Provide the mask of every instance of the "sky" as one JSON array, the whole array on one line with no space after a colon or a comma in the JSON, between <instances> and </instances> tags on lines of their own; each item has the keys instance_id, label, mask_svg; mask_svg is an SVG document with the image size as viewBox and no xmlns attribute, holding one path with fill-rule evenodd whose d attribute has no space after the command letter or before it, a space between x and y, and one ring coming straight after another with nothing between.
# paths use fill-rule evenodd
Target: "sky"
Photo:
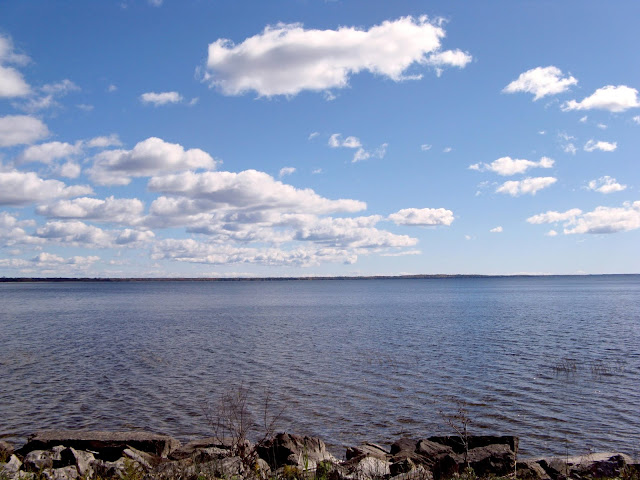
<instances>
[{"instance_id":1,"label":"sky","mask_svg":"<svg viewBox=\"0 0 640 480\"><path fill-rule=\"evenodd\" d=\"M640 1L573 0L417 1L398 0L152 0L88 1L15 0L0 2L0 277L221 277L437 274L573 274L640 273L640 57Z\"/></svg>"}]
</instances>

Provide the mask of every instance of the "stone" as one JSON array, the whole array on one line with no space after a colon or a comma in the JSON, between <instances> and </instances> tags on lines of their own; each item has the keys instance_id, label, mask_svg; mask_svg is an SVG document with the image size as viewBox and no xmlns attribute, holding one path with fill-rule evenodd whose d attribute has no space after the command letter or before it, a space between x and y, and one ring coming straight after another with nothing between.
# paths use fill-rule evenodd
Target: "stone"
<instances>
[{"instance_id":1,"label":"stone","mask_svg":"<svg viewBox=\"0 0 640 480\"><path fill-rule=\"evenodd\" d=\"M503 444L508 445L513 452L518 452L519 439L515 436L478 435L469 435L467 438L469 450L476 448L499 444ZM429 441L437 443L451 447L455 453L464 453L464 443L460 436L453 435L448 436L433 436L428 438Z\"/></svg>"},{"instance_id":2,"label":"stone","mask_svg":"<svg viewBox=\"0 0 640 480\"><path fill-rule=\"evenodd\" d=\"M409 438L403 437L396 441L391 445L390 452L390 456L396 456L400 455L405 456L409 456L416 452L415 451L418 443L414 440Z\"/></svg>"},{"instance_id":3,"label":"stone","mask_svg":"<svg viewBox=\"0 0 640 480\"><path fill-rule=\"evenodd\" d=\"M57 468L46 470L42 472L44 477L48 480L76 480L78 477L78 472L75 466L66 466L68 467Z\"/></svg>"},{"instance_id":4,"label":"stone","mask_svg":"<svg viewBox=\"0 0 640 480\"><path fill-rule=\"evenodd\" d=\"M371 456L364 456L349 468L350 475L354 478L360 480L379 479L383 477L387 477L391 474L390 467L390 462Z\"/></svg>"},{"instance_id":5,"label":"stone","mask_svg":"<svg viewBox=\"0 0 640 480\"><path fill-rule=\"evenodd\" d=\"M115 461L106 461L97 459L91 462L91 467L96 475L103 477L119 477L123 476L126 470L125 458L122 457Z\"/></svg>"},{"instance_id":6,"label":"stone","mask_svg":"<svg viewBox=\"0 0 640 480\"><path fill-rule=\"evenodd\" d=\"M407 457L390 464L390 472L391 476L396 476L405 473L407 473L416 468L414 461Z\"/></svg>"},{"instance_id":7,"label":"stone","mask_svg":"<svg viewBox=\"0 0 640 480\"><path fill-rule=\"evenodd\" d=\"M428 440L423 439L423 440L418 441L415 451L419 455L430 458L436 457L445 454L450 454L454 453L452 448L446 445Z\"/></svg>"},{"instance_id":8,"label":"stone","mask_svg":"<svg viewBox=\"0 0 640 480\"><path fill-rule=\"evenodd\" d=\"M418 465L413 469L408 472L399 474L394 476L392 472L391 480L433 480L434 478L432 472L428 469L420 465Z\"/></svg>"},{"instance_id":9,"label":"stone","mask_svg":"<svg viewBox=\"0 0 640 480\"><path fill-rule=\"evenodd\" d=\"M508 444L488 444L490 445L474 448L469 450L467 458L469 465L478 476L487 476L492 475L499 476L503 476L513 472L515 464L515 454L510 448ZM465 466L459 464L459 469L462 470Z\"/></svg>"},{"instance_id":10,"label":"stone","mask_svg":"<svg viewBox=\"0 0 640 480\"><path fill-rule=\"evenodd\" d=\"M39 432L31 436L28 441L17 453L25 455L34 450L45 450L60 445L67 447L72 447L77 450L84 450L93 451L98 458L112 461L121 457L123 450L129 447L166 458L172 451L180 447L180 442L172 437L144 432L121 432L87 431L52 430Z\"/></svg>"},{"instance_id":11,"label":"stone","mask_svg":"<svg viewBox=\"0 0 640 480\"><path fill-rule=\"evenodd\" d=\"M632 463L632 459L628 456L620 453L612 452L601 452L582 456L560 457L546 457L534 459L545 471L551 479L565 478L570 476L588 478L615 477L619 477L625 468Z\"/></svg>"},{"instance_id":12,"label":"stone","mask_svg":"<svg viewBox=\"0 0 640 480\"><path fill-rule=\"evenodd\" d=\"M9 458L8 462L0 466L0 473L5 473L8 475L14 475L20 470L24 463L13 453Z\"/></svg>"},{"instance_id":13,"label":"stone","mask_svg":"<svg viewBox=\"0 0 640 480\"><path fill-rule=\"evenodd\" d=\"M389 452L379 445L372 443L367 442L355 447L348 447L346 450L346 459L348 460L355 457L364 456L371 456L382 459L386 459Z\"/></svg>"},{"instance_id":14,"label":"stone","mask_svg":"<svg viewBox=\"0 0 640 480\"><path fill-rule=\"evenodd\" d=\"M78 472L81 477L89 477L93 471L91 464L95 459L94 455L92 453L80 450L77 450L71 447L69 449L72 455L73 455Z\"/></svg>"},{"instance_id":15,"label":"stone","mask_svg":"<svg viewBox=\"0 0 640 480\"><path fill-rule=\"evenodd\" d=\"M151 470L153 468L162 462L162 458L145 452L143 452L131 447L129 447L123 451L123 457L127 458L137 463L141 466L147 471Z\"/></svg>"},{"instance_id":16,"label":"stone","mask_svg":"<svg viewBox=\"0 0 640 480\"><path fill-rule=\"evenodd\" d=\"M215 448L215 455L218 457L232 455L237 442L230 438L207 437L207 438L193 440L182 446L176 449L169 454L169 459L173 460L177 460L190 457L198 452L198 451L206 449L211 453L213 453ZM251 443L248 441L244 441L244 448L247 449L251 448Z\"/></svg>"},{"instance_id":17,"label":"stone","mask_svg":"<svg viewBox=\"0 0 640 480\"><path fill-rule=\"evenodd\" d=\"M517 462L516 469L516 478L524 480L551 480L551 478L543 468L540 464L535 461L531 460L526 460Z\"/></svg>"},{"instance_id":18,"label":"stone","mask_svg":"<svg viewBox=\"0 0 640 480\"><path fill-rule=\"evenodd\" d=\"M315 470L318 463L326 460L337 464L337 460L327 451L325 443L320 439L313 437L303 436L285 433L280 433L274 438L255 447L259 457L268 462L272 468L276 469L284 465L291 465L296 466L302 469Z\"/></svg>"},{"instance_id":19,"label":"stone","mask_svg":"<svg viewBox=\"0 0 640 480\"><path fill-rule=\"evenodd\" d=\"M14 449L12 445L5 441L0 441L0 462L7 462L13 454L14 453Z\"/></svg>"},{"instance_id":20,"label":"stone","mask_svg":"<svg viewBox=\"0 0 640 480\"><path fill-rule=\"evenodd\" d=\"M45 469L49 469L53 468L53 453L48 450L33 450L24 457L23 466L26 471L35 472L41 471Z\"/></svg>"}]
</instances>

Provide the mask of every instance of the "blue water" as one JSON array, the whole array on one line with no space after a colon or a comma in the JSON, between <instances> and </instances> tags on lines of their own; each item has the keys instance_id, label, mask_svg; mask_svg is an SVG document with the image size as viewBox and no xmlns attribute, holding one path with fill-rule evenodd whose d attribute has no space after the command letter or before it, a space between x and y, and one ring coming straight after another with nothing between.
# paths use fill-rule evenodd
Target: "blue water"
<instances>
[{"instance_id":1,"label":"blue water","mask_svg":"<svg viewBox=\"0 0 640 480\"><path fill-rule=\"evenodd\" d=\"M34 430L51 428L140 429L170 434L183 439L212 433L203 411L214 411L222 393L245 388L256 423L262 424L264 398L270 397L269 414L281 412L276 429L323 437L339 457L343 446L368 441L387 443L402 435L419 437L452 432L443 417L461 407L467 409L473 433L519 434L523 454L558 454L608 450L637 454L640 447L640 276L485 278L248 282L0 283L0 436L19 444ZM257 426L253 434L257 437L263 427Z\"/></svg>"}]
</instances>

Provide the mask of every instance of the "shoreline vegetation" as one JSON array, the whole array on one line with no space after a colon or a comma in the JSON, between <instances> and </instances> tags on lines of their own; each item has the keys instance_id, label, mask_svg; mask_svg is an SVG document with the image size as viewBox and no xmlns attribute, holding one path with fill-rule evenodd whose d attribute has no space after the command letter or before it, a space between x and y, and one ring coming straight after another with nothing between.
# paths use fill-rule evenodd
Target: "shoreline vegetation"
<instances>
[{"instance_id":1,"label":"shoreline vegetation","mask_svg":"<svg viewBox=\"0 0 640 480\"><path fill-rule=\"evenodd\" d=\"M249 281L259 282L282 281L342 280L374 280L441 279L493 278L549 278L572 277L628 277L640 275L640 273L626 274L543 274L539 275L529 274L499 275L467 274L431 274L397 275L351 276L305 276L273 277L0 277L0 283L52 282L226 282Z\"/></svg>"},{"instance_id":2,"label":"shoreline vegetation","mask_svg":"<svg viewBox=\"0 0 640 480\"><path fill-rule=\"evenodd\" d=\"M234 435L222 437L218 436L193 440L183 445L173 437L138 431L124 432L52 430L39 432L29 437L27 443L17 449L0 440L0 479L57 480L145 480L158 479L175 480L435 480L521 479L530 480L607 479L640 480L640 464L625 454L612 452L596 453L580 456L518 458L518 436L468 435L435 436L421 439L399 438L388 447L370 443L347 448L342 459L334 457L321 439L285 433L271 434L253 444L237 429Z\"/></svg>"}]
</instances>

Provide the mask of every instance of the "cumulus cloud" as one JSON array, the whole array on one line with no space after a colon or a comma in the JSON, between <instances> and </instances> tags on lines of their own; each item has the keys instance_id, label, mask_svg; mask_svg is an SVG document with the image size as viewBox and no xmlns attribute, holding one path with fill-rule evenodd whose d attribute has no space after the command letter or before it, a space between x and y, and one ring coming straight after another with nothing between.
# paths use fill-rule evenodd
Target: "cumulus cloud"
<instances>
[{"instance_id":1,"label":"cumulus cloud","mask_svg":"<svg viewBox=\"0 0 640 480\"><path fill-rule=\"evenodd\" d=\"M73 179L78 178L82 170L80 166L76 163L70 161L60 165L54 169L53 173L60 176Z\"/></svg>"},{"instance_id":2,"label":"cumulus cloud","mask_svg":"<svg viewBox=\"0 0 640 480\"><path fill-rule=\"evenodd\" d=\"M429 151L432 147L432 145L428 144L422 144L420 148L421 148L421 151Z\"/></svg>"},{"instance_id":3,"label":"cumulus cloud","mask_svg":"<svg viewBox=\"0 0 640 480\"><path fill-rule=\"evenodd\" d=\"M49 132L47 126L40 120L34 117L25 115L8 115L0 118L0 147L6 147L25 144L31 144L48 136Z\"/></svg>"},{"instance_id":4,"label":"cumulus cloud","mask_svg":"<svg viewBox=\"0 0 640 480\"><path fill-rule=\"evenodd\" d=\"M563 213L551 211L544 214L533 216L526 220L530 223L556 223L563 222L563 234L607 234L634 230L640 228L640 201L636 201L632 203L628 202L624 203L622 207L610 207L598 206L592 211L583 213L580 209L573 209Z\"/></svg>"},{"instance_id":5,"label":"cumulus cloud","mask_svg":"<svg viewBox=\"0 0 640 480\"><path fill-rule=\"evenodd\" d=\"M555 183L557 179L553 177L535 177L533 178L529 178L519 181L509 181L505 182L496 189L496 193L504 193L513 196L519 196L525 194L535 195L540 190L548 187Z\"/></svg>"},{"instance_id":6,"label":"cumulus cloud","mask_svg":"<svg viewBox=\"0 0 640 480\"><path fill-rule=\"evenodd\" d=\"M599 192L605 194L617 192L625 190L628 186L620 184L616 180L616 179L609 176L604 176L596 180L591 180L588 184L588 189Z\"/></svg>"},{"instance_id":7,"label":"cumulus cloud","mask_svg":"<svg viewBox=\"0 0 640 480\"><path fill-rule=\"evenodd\" d=\"M0 214L0 246L12 246L18 244L33 244L42 243L40 240L28 234L24 228L33 227L35 223L33 220L18 220L17 216L11 214L7 212L1 211Z\"/></svg>"},{"instance_id":8,"label":"cumulus cloud","mask_svg":"<svg viewBox=\"0 0 640 480\"><path fill-rule=\"evenodd\" d=\"M192 149L186 150L179 144L168 143L159 138L152 137L138 143L132 150L110 150L99 153L95 156L93 165L89 170L89 175L92 180L101 185L126 185L131 182L131 177L150 176L170 172L192 169L214 169L217 162L207 153L199 149Z\"/></svg>"},{"instance_id":9,"label":"cumulus cloud","mask_svg":"<svg viewBox=\"0 0 640 480\"><path fill-rule=\"evenodd\" d=\"M140 101L145 104L152 104L155 106L162 106L162 105L179 103L183 101L183 97L178 92L174 91L168 92L159 92L161 93L151 92L143 93L140 97Z\"/></svg>"},{"instance_id":10,"label":"cumulus cloud","mask_svg":"<svg viewBox=\"0 0 640 480\"><path fill-rule=\"evenodd\" d=\"M69 200L61 200L45 205L41 205L36 208L36 213L50 218L65 219L81 219L130 225L134 225L140 223L142 215L144 211L144 203L136 198L116 198L112 195L104 199L85 197L77 198Z\"/></svg>"},{"instance_id":11,"label":"cumulus cloud","mask_svg":"<svg viewBox=\"0 0 640 480\"><path fill-rule=\"evenodd\" d=\"M357 255L351 251L327 247L319 248L312 246L307 246L290 249L238 247L227 245L213 244L197 242L192 239L168 239L156 243L153 247L152 258L156 260L167 259L181 262L219 265L234 264L257 264L273 266L297 266L306 267L328 262L352 264L357 260Z\"/></svg>"},{"instance_id":12,"label":"cumulus cloud","mask_svg":"<svg viewBox=\"0 0 640 480\"><path fill-rule=\"evenodd\" d=\"M122 144L117 134L110 134L112 135L94 137L86 142L86 146L90 148L104 148L116 146L121 146Z\"/></svg>"},{"instance_id":13,"label":"cumulus cloud","mask_svg":"<svg viewBox=\"0 0 640 480\"><path fill-rule=\"evenodd\" d=\"M507 85L502 92L509 93L524 92L534 94L534 101L546 96L558 94L568 90L573 85L578 83L577 79L571 76L565 76L560 69L554 66L540 67L532 69L520 74L518 78Z\"/></svg>"},{"instance_id":14,"label":"cumulus cloud","mask_svg":"<svg viewBox=\"0 0 640 480\"><path fill-rule=\"evenodd\" d=\"M28 172L11 171L7 172L0 172L0 205L13 205L17 206L60 198L66 198L92 194L93 192L89 186L80 185L72 186L66 186L63 182L56 180L42 180L35 172Z\"/></svg>"},{"instance_id":15,"label":"cumulus cloud","mask_svg":"<svg viewBox=\"0 0 640 480\"><path fill-rule=\"evenodd\" d=\"M286 95L295 95L304 90L321 91L346 87L351 75L366 71L398 81L421 76L407 74L407 70L414 64L463 67L472 59L469 55L458 50L441 52L441 41L445 34L440 22L431 22L425 15L417 18L407 16L363 30L352 27L341 27L336 30L305 30L301 24L280 24L266 27L263 32L246 39L240 44L236 45L228 39L219 39L209 45L204 80L227 95L238 95L253 90L261 96Z\"/></svg>"},{"instance_id":16,"label":"cumulus cloud","mask_svg":"<svg viewBox=\"0 0 640 480\"><path fill-rule=\"evenodd\" d=\"M328 145L333 148L337 148L341 147L348 148L358 148L362 147L361 141L357 137L349 136L344 139L341 138L341 134L336 133L331 135L328 141Z\"/></svg>"},{"instance_id":17,"label":"cumulus cloud","mask_svg":"<svg viewBox=\"0 0 640 480\"><path fill-rule=\"evenodd\" d=\"M584 146L584 150L588 152L593 152L594 150L598 150L606 152L611 152L617 150L617 142L596 141L591 138Z\"/></svg>"},{"instance_id":18,"label":"cumulus cloud","mask_svg":"<svg viewBox=\"0 0 640 480\"><path fill-rule=\"evenodd\" d=\"M62 81L45 85L34 91L32 96L23 102L14 102L13 106L24 111L31 113L41 110L54 107L59 107L58 98L66 95L71 92L81 90L75 83L68 79Z\"/></svg>"},{"instance_id":19,"label":"cumulus cloud","mask_svg":"<svg viewBox=\"0 0 640 480\"><path fill-rule=\"evenodd\" d=\"M482 164L478 163L470 165L468 168L472 170L483 171L490 171L503 176L508 176L523 173L532 168L552 168L554 164L554 160L547 157L543 157L537 162L524 159L513 159L507 156L508 157L502 157L489 164L485 163Z\"/></svg>"},{"instance_id":20,"label":"cumulus cloud","mask_svg":"<svg viewBox=\"0 0 640 480\"><path fill-rule=\"evenodd\" d=\"M268 174L254 170L248 170L237 173L231 172L205 172L199 173L189 172L173 175L154 177L149 181L149 189L166 194L182 196L202 202L209 208L229 207L247 209L282 209L312 213L353 212L364 210L367 205L363 202L345 199L331 200L322 197L310 189L299 189L276 180Z\"/></svg>"},{"instance_id":21,"label":"cumulus cloud","mask_svg":"<svg viewBox=\"0 0 640 480\"><path fill-rule=\"evenodd\" d=\"M382 159L386 154L386 152L388 145L387 143L383 143L376 149L372 151L368 151L361 147L355 153L351 163L353 163L374 158Z\"/></svg>"},{"instance_id":22,"label":"cumulus cloud","mask_svg":"<svg viewBox=\"0 0 640 480\"><path fill-rule=\"evenodd\" d=\"M18 157L17 162L22 163L41 162L39 163L49 164L55 160L63 158L67 158L81 153L82 148L80 143L72 144L55 141L27 147Z\"/></svg>"},{"instance_id":23,"label":"cumulus cloud","mask_svg":"<svg viewBox=\"0 0 640 480\"><path fill-rule=\"evenodd\" d=\"M631 119L637 124L640 125L640 116L635 116Z\"/></svg>"},{"instance_id":24,"label":"cumulus cloud","mask_svg":"<svg viewBox=\"0 0 640 480\"><path fill-rule=\"evenodd\" d=\"M28 95L31 91L30 87L24 79L21 73L11 66L6 65L11 64L23 65L29 61L27 55L16 54L11 38L0 34L0 98L9 98L22 97Z\"/></svg>"},{"instance_id":25,"label":"cumulus cloud","mask_svg":"<svg viewBox=\"0 0 640 480\"><path fill-rule=\"evenodd\" d=\"M640 106L640 102L638 98L638 90L624 85L615 86L609 85L598 89L590 96L585 98L581 101L571 100L563 104L562 108L564 111L577 110L586 110L597 109L606 110L616 113L625 111L631 108L635 108Z\"/></svg>"},{"instance_id":26,"label":"cumulus cloud","mask_svg":"<svg viewBox=\"0 0 640 480\"><path fill-rule=\"evenodd\" d=\"M296 172L296 168L294 167L284 167L280 169L279 173L279 177L281 178L285 176L290 175Z\"/></svg>"},{"instance_id":27,"label":"cumulus cloud","mask_svg":"<svg viewBox=\"0 0 640 480\"><path fill-rule=\"evenodd\" d=\"M503 231L503 227L501 226L497 226L497 227L490 229L490 233L502 233Z\"/></svg>"},{"instance_id":28,"label":"cumulus cloud","mask_svg":"<svg viewBox=\"0 0 640 480\"><path fill-rule=\"evenodd\" d=\"M399 211L388 216L388 219L398 225L423 226L451 225L455 218L452 211L442 208L424 208L420 209L416 208L406 208Z\"/></svg>"},{"instance_id":29,"label":"cumulus cloud","mask_svg":"<svg viewBox=\"0 0 640 480\"><path fill-rule=\"evenodd\" d=\"M79 246L87 248L113 248L119 246L141 246L149 242L155 238L155 234L151 231L147 230L136 230L132 229L116 230L104 230L98 227L76 220L71 220L59 221L50 221L36 230L36 236L59 244L66 245Z\"/></svg>"}]
</instances>

